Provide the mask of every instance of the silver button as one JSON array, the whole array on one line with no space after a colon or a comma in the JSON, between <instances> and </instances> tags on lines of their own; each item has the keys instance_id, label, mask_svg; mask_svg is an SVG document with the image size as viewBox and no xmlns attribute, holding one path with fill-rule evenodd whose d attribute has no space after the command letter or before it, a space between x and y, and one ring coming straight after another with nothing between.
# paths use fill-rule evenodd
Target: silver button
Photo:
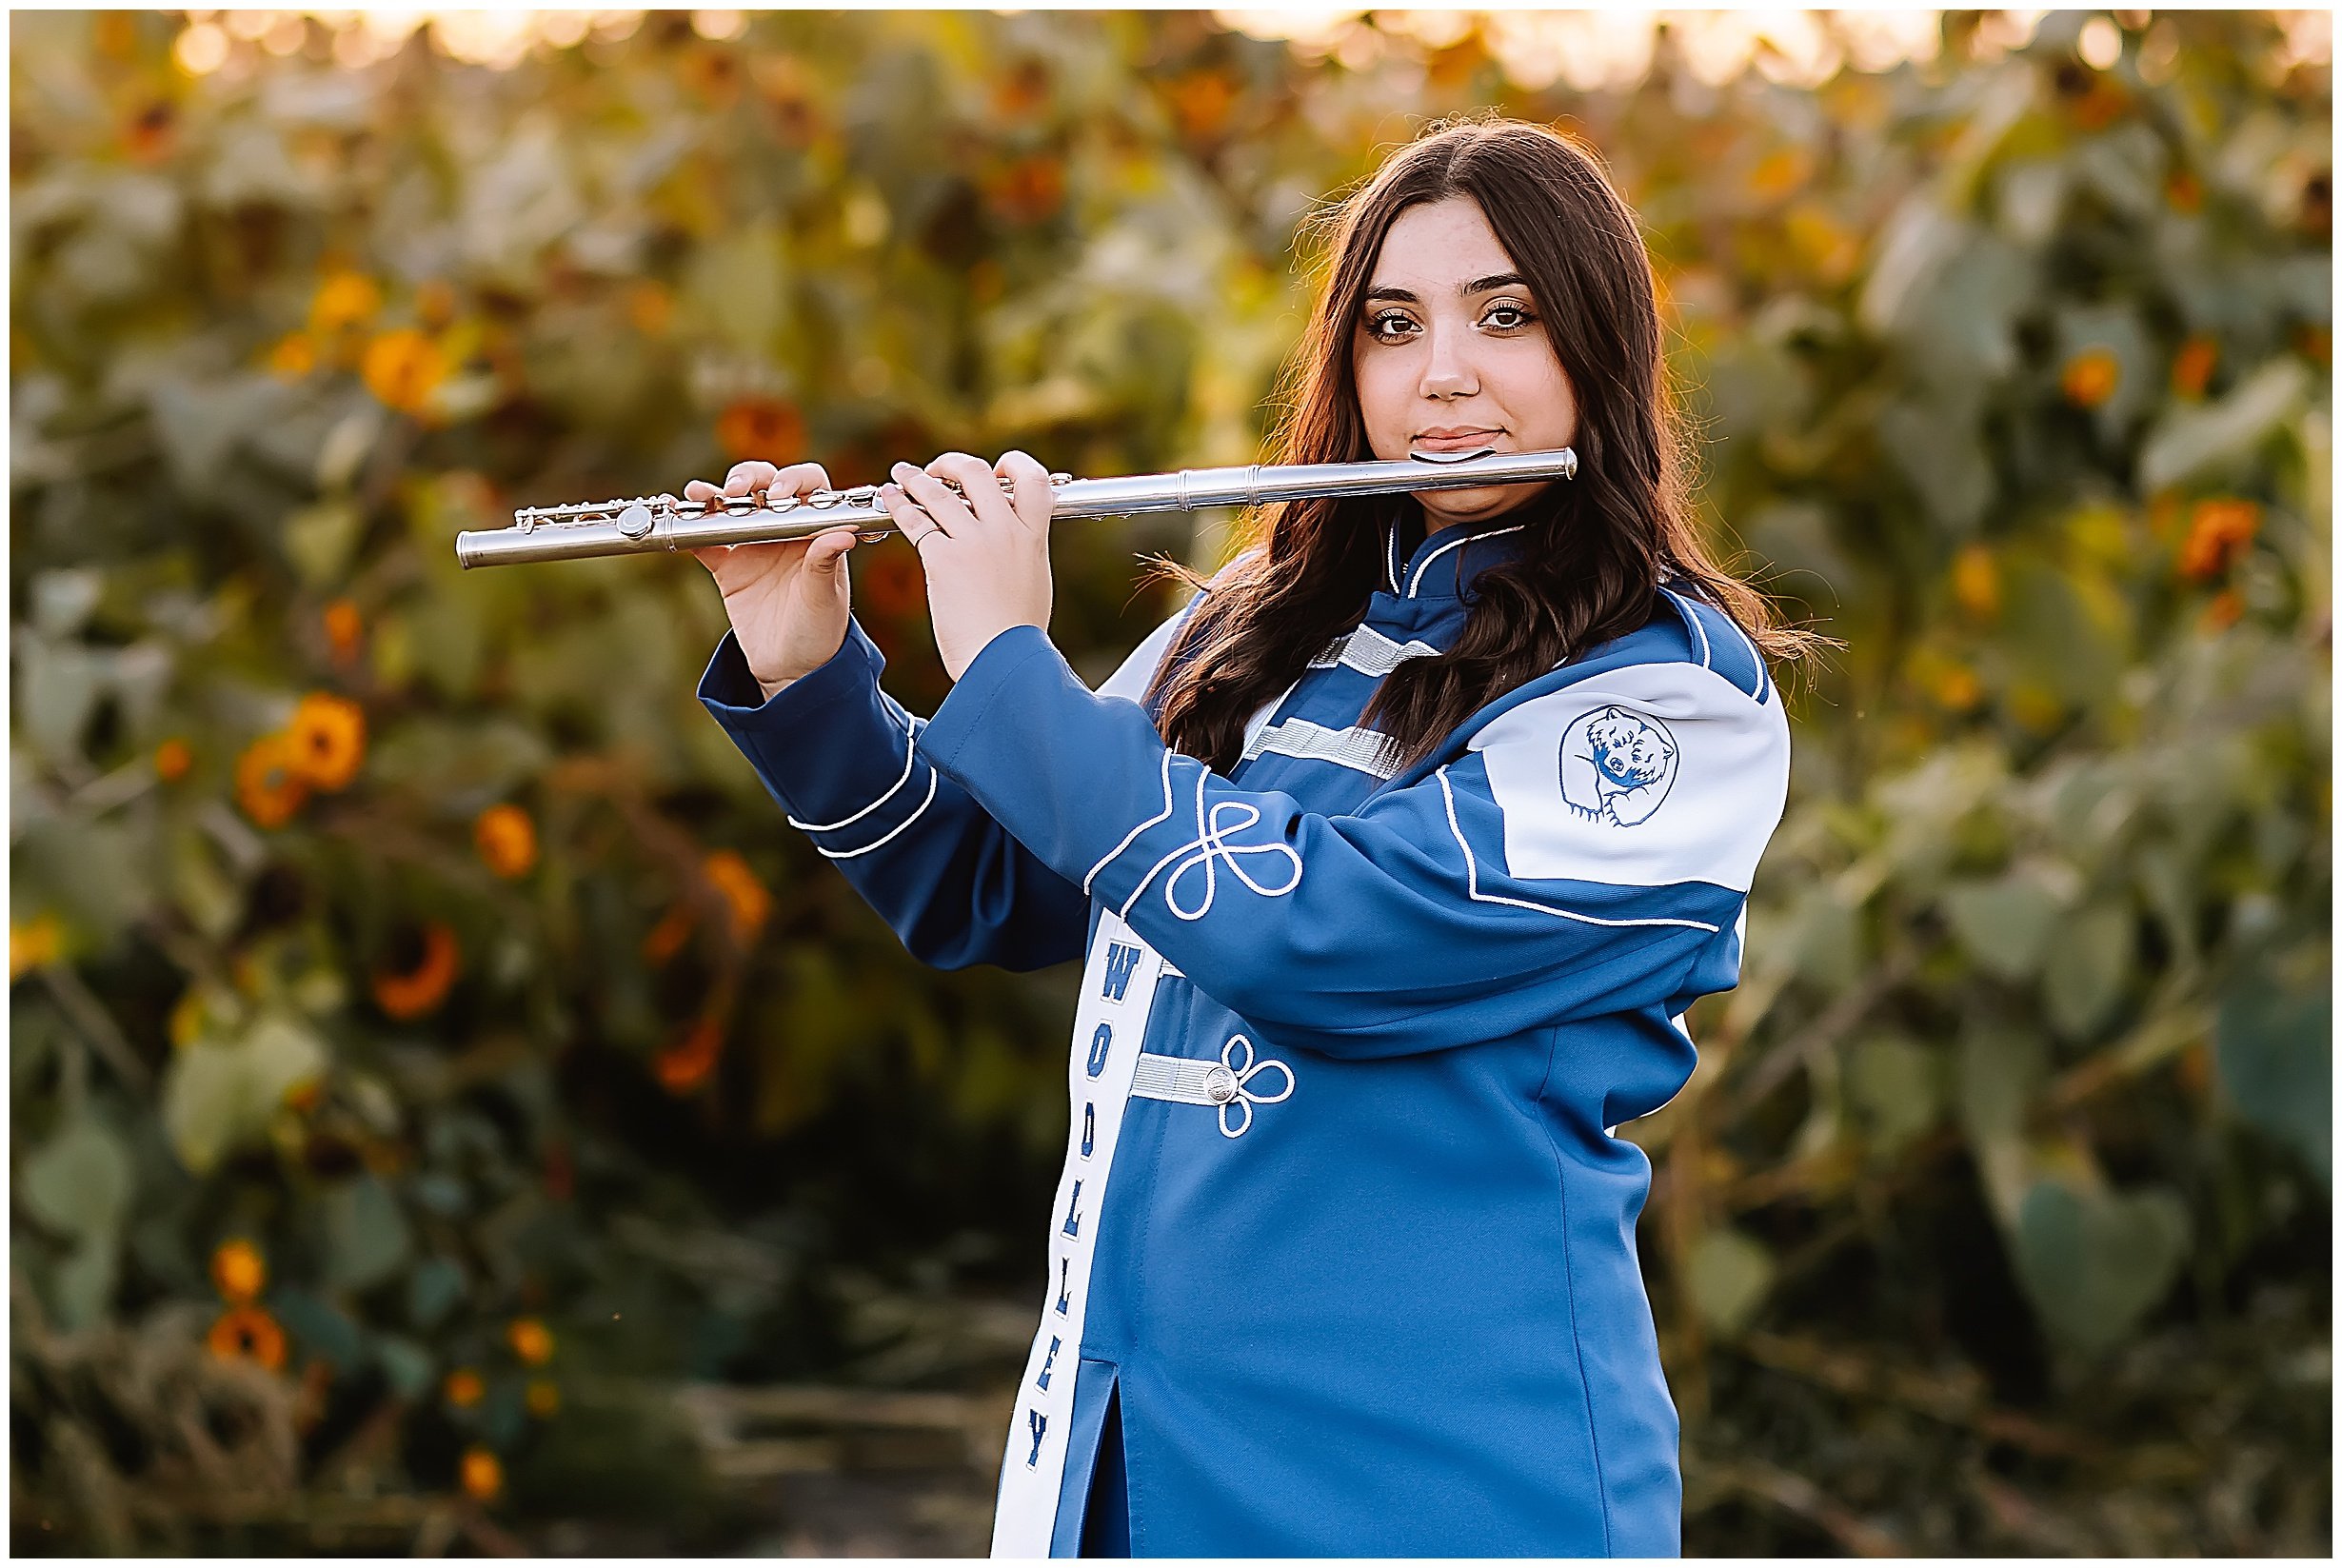
<instances>
[{"instance_id":1,"label":"silver button","mask_svg":"<svg viewBox=\"0 0 2342 1568\"><path fill-rule=\"evenodd\" d=\"M1238 1080L1226 1066L1215 1066L1208 1073L1205 1082L1205 1091L1214 1104L1225 1104L1236 1099L1239 1091Z\"/></svg>"}]
</instances>

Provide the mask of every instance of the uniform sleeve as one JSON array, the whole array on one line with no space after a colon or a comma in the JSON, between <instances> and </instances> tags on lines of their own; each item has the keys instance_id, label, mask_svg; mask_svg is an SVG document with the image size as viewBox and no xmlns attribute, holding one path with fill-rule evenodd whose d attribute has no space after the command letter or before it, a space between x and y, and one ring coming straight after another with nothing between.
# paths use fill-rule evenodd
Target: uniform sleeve
<instances>
[{"instance_id":1,"label":"uniform sleeve","mask_svg":"<svg viewBox=\"0 0 2342 1568\"><path fill-rule=\"evenodd\" d=\"M1395 1056L1469 1044L1549 1024L1663 1002L1670 1013L1737 980L1739 918L1754 869L1786 798L1787 736L1776 692L1755 698L1702 665L1663 663L1612 667L1508 707L1477 733L1464 756L1341 817L1308 812L1280 791L1247 791L1165 745L1136 705L1088 693L1036 627L1005 631L979 654L923 735L922 749L1043 863L1119 914L1205 993L1283 1043L1347 1057Z\"/></svg>"},{"instance_id":2,"label":"uniform sleeve","mask_svg":"<svg viewBox=\"0 0 2342 1568\"><path fill-rule=\"evenodd\" d=\"M804 830L921 961L950 969L984 963L1024 971L1080 958L1087 933L1088 896L1022 846L966 790L925 760L919 739L924 724L879 688L884 658L855 621L833 659L766 701L728 630L704 674L697 695L743 752L793 827ZM1176 616L1149 638L1100 689L1137 697L1178 626Z\"/></svg>"},{"instance_id":3,"label":"uniform sleeve","mask_svg":"<svg viewBox=\"0 0 2342 1568\"><path fill-rule=\"evenodd\" d=\"M765 701L732 633L726 631L699 686L699 698L745 756L792 825L804 830L921 961L949 969L985 963L1023 971L1080 957L1086 932L1088 899L1015 842L965 790L923 761L915 741L923 724L878 688L884 659L857 624L850 624L846 641L829 662Z\"/></svg>"}]
</instances>

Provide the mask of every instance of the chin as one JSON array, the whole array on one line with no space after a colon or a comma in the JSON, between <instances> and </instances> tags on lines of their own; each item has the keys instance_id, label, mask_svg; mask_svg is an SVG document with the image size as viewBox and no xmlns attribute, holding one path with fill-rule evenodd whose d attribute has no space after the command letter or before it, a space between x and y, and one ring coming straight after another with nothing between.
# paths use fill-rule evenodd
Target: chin
<instances>
[{"instance_id":1,"label":"chin","mask_svg":"<svg viewBox=\"0 0 2342 1568\"><path fill-rule=\"evenodd\" d=\"M1549 484L1522 486L1501 486L1437 492L1437 506L1431 494L1420 493L1416 497L1423 511L1427 526L1435 529L1454 524L1476 524L1487 521L1529 504L1552 487Z\"/></svg>"}]
</instances>

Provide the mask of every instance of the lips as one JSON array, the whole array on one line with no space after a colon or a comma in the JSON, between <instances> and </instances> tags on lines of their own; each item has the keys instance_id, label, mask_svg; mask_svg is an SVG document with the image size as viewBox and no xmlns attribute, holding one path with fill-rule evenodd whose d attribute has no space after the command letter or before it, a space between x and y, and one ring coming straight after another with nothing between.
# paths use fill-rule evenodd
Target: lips
<instances>
[{"instance_id":1,"label":"lips","mask_svg":"<svg viewBox=\"0 0 2342 1568\"><path fill-rule=\"evenodd\" d=\"M1492 445L1500 432L1484 428L1468 428L1463 430L1440 429L1422 432L1414 439L1413 445L1416 448L1439 451L1464 449Z\"/></svg>"}]
</instances>

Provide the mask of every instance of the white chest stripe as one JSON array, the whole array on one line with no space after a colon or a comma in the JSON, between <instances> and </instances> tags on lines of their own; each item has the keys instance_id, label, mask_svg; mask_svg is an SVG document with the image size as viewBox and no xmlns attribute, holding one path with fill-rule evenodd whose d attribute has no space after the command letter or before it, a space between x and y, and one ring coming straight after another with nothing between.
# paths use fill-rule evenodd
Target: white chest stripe
<instances>
[{"instance_id":1,"label":"white chest stripe","mask_svg":"<svg viewBox=\"0 0 2342 1568\"><path fill-rule=\"evenodd\" d=\"M1440 650L1418 639L1402 644L1363 624L1346 635L1334 639L1310 664L1310 668L1329 668L1341 665L1377 678L1387 676L1407 659L1438 655Z\"/></svg>"},{"instance_id":2,"label":"white chest stripe","mask_svg":"<svg viewBox=\"0 0 2342 1568\"><path fill-rule=\"evenodd\" d=\"M1261 728L1247 744L1243 755L1245 760L1270 753L1334 763L1384 780L1399 771L1390 737L1381 732L1355 725L1336 730L1300 718L1291 717Z\"/></svg>"},{"instance_id":3,"label":"white chest stripe","mask_svg":"<svg viewBox=\"0 0 2342 1568\"><path fill-rule=\"evenodd\" d=\"M1047 1293L1011 1419L1002 1462L991 1553L994 1558L1047 1558L1064 1476L1092 1272L1107 1184L1163 961L1117 916L1103 910L1084 970L1068 1072L1071 1118L1066 1159L1051 1214Z\"/></svg>"}]
</instances>

